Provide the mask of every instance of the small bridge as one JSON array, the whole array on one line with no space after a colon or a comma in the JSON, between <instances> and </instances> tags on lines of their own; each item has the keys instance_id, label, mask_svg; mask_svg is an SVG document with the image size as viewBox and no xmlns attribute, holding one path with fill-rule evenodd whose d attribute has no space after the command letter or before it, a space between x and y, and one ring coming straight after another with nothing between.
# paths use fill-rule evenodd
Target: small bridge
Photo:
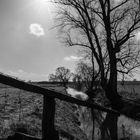
<instances>
[{"instance_id":1,"label":"small bridge","mask_svg":"<svg viewBox=\"0 0 140 140\"><path fill-rule=\"evenodd\" d=\"M140 121L140 119L139 115L137 115L136 116L137 112L135 112L135 115L129 115L130 114L125 113L126 111L119 112L115 110L109 109L100 105L96 104L92 102L86 101L82 101L69 96L55 90L54 90L47 88L43 88L39 86L19 80L16 79L9 76L5 75L1 73L0 76L0 83L14 87L20 89L31 92L36 93L43 95L43 109L42 128L42 139L45 140L58 140L57 133L57 132L55 129L54 123L55 115L55 98L68 102L82 106L89 107L87 108L92 108L109 113L113 114L114 115L119 115L121 114L126 116ZM126 100L124 98L124 102L127 103L131 104L130 105L130 106L135 103L132 101ZM137 103L138 108L140 108L138 104Z\"/></svg>"}]
</instances>

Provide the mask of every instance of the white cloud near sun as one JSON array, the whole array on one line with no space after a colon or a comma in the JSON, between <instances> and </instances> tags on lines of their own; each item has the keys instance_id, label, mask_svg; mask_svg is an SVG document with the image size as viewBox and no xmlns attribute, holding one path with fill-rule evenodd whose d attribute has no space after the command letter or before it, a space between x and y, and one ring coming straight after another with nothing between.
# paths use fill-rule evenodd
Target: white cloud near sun
<instances>
[{"instance_id":1,"label":"white cloud near sun","mask_svg":"<svg viewBox=\"0 0 140 140\"><path fill-rule=\"evenodd\" d=\"M45 34L45 32L41 24L33 23L35 24L30 24L29 28L30 34L34 35L38 37L46 35Z\"/></svg>"},{"instance_id":2,"label":"white cloud near sun","mask_svg":"<svg viewBox=\"0 0 140 140\"><path fill-rule=\"evenodd\" d=\"M80 61L78 60L82 59L82 57L74 56L67 56L69 57L64 57L64 60L67 61Z\"/></svg>"}]
</instances>

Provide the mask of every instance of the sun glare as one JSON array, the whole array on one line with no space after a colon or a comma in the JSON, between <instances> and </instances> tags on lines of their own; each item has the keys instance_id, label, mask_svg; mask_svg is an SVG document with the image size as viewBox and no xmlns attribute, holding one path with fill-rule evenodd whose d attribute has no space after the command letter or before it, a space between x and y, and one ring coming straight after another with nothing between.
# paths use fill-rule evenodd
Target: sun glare
<instances>
[{"instance_id":1,"label":"sun glare","mask_svg":"<svg viewBox=\"0 0 140 140\"><path fill-rule=\"evenodd\" d=\"M52 5L53 4L49 1L51 0L30 0L30 3L28 4L28 8L29 6L32 11L33 12L35 12L33 13L41 17L47 15L45 14L50 14L51 9Z\"/></svg>"},{"instance_id":2,"label":"sun glare","mask_svg":"<svg viewBox=\"0 0 140 140\"><path fill-rule=\"evenodd\" d=\"M53 5L51 2L51 0L32 0L32 4L31 5L33 6L31 6L34 10L37 15L41 17L43 17L47 15L52 19L52 15Z\"/></svg>"},{"instance_id":3,"label":"sun glare","mask_svg":"<svg viewBox=\"0 0 140 140\"><path fill-rule=\"evenodd\" d=\"M44 6L44 4L48 2L48 0L34 0L37 5L40 6Z\"/></svg>"},{"instance_id":4,"label":"sun glare","mask_svg":"<svg viewBox=\"0 0 140 140\"><path fill-rule=\"evenodd\" d=\"M46 0L34 0L34 3L33 4L35 9L40 12L46 10L46 8L50 7L49 6L49 2Z\"/></svg>"}]
</instances>

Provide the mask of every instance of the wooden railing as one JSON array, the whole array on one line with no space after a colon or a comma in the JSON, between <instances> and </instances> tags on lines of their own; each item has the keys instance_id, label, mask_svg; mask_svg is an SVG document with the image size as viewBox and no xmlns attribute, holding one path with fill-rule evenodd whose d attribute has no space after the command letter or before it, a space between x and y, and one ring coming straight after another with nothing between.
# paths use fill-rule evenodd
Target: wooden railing
<instances>
[{"instance_id":1,"label":"wooden railing","mask_svg":"<svg viewBox=\"0 0 140 140\"><path fill-rule=\"evenodd\" d=\"M19 80L16 79L9 76L3 75L5 74L0 74L0 83L4 84L20 89L31 92L41 94L44 96L43 101L43 110L42 127L42 139L45 140L57 140L57 133L55 129L54 123L55 115L55 98L75 104L88 107L90 108L94 108L105 112L111 113L115 115L120 115L120 112L113 110L107 108L99 105L92 102L86 101L82 101L74 98L70 96L66 95L54 90L47 88L43 88L36 85ZM127 115L125 113L121 112L121 114Z\"/></svg>"}]
</instances>

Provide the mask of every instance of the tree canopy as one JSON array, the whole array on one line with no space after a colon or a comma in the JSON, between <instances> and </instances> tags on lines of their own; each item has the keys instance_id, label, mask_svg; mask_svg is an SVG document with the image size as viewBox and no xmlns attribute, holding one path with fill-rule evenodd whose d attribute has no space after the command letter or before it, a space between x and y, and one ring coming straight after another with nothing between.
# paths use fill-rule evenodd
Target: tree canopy
<instances>
[{"instance_id":1,"label":"tree canopy","mask_svg":"<svg viewBox=\"0 0 140 140\"><path fill-rule=\"evenodd\" d=\"M136 39L137 34L140 28L140 15L139 0L54 0L60 7L58 11L57 22L57 27L59 27L63 39L65 44L69 46L78 46L83 47L87 49L91 52L91 59L93 63L93 68L97 67L96 68L98 74L99 72L100 80L100 84L104 90L108 99L110 100L112 106L116 108L120 99L117 90L117 83L118 73L127 74L140 65L139 58L139 54L138 39Z\"/></svg>"},{"instance_id":2,"label":"tree canopy","mask_svg":"<svg viewBox=\"0 0 140 140\"><path fill-rule=\"evenodd\" d=\"M49 81L54 82L60 82L64 84L65 87L65 85L70 79L72 75L69 69L68 69L64 67L58 67L55 72L55 74L50 74L49 77Z\"/></svg>"}]
</instances>

